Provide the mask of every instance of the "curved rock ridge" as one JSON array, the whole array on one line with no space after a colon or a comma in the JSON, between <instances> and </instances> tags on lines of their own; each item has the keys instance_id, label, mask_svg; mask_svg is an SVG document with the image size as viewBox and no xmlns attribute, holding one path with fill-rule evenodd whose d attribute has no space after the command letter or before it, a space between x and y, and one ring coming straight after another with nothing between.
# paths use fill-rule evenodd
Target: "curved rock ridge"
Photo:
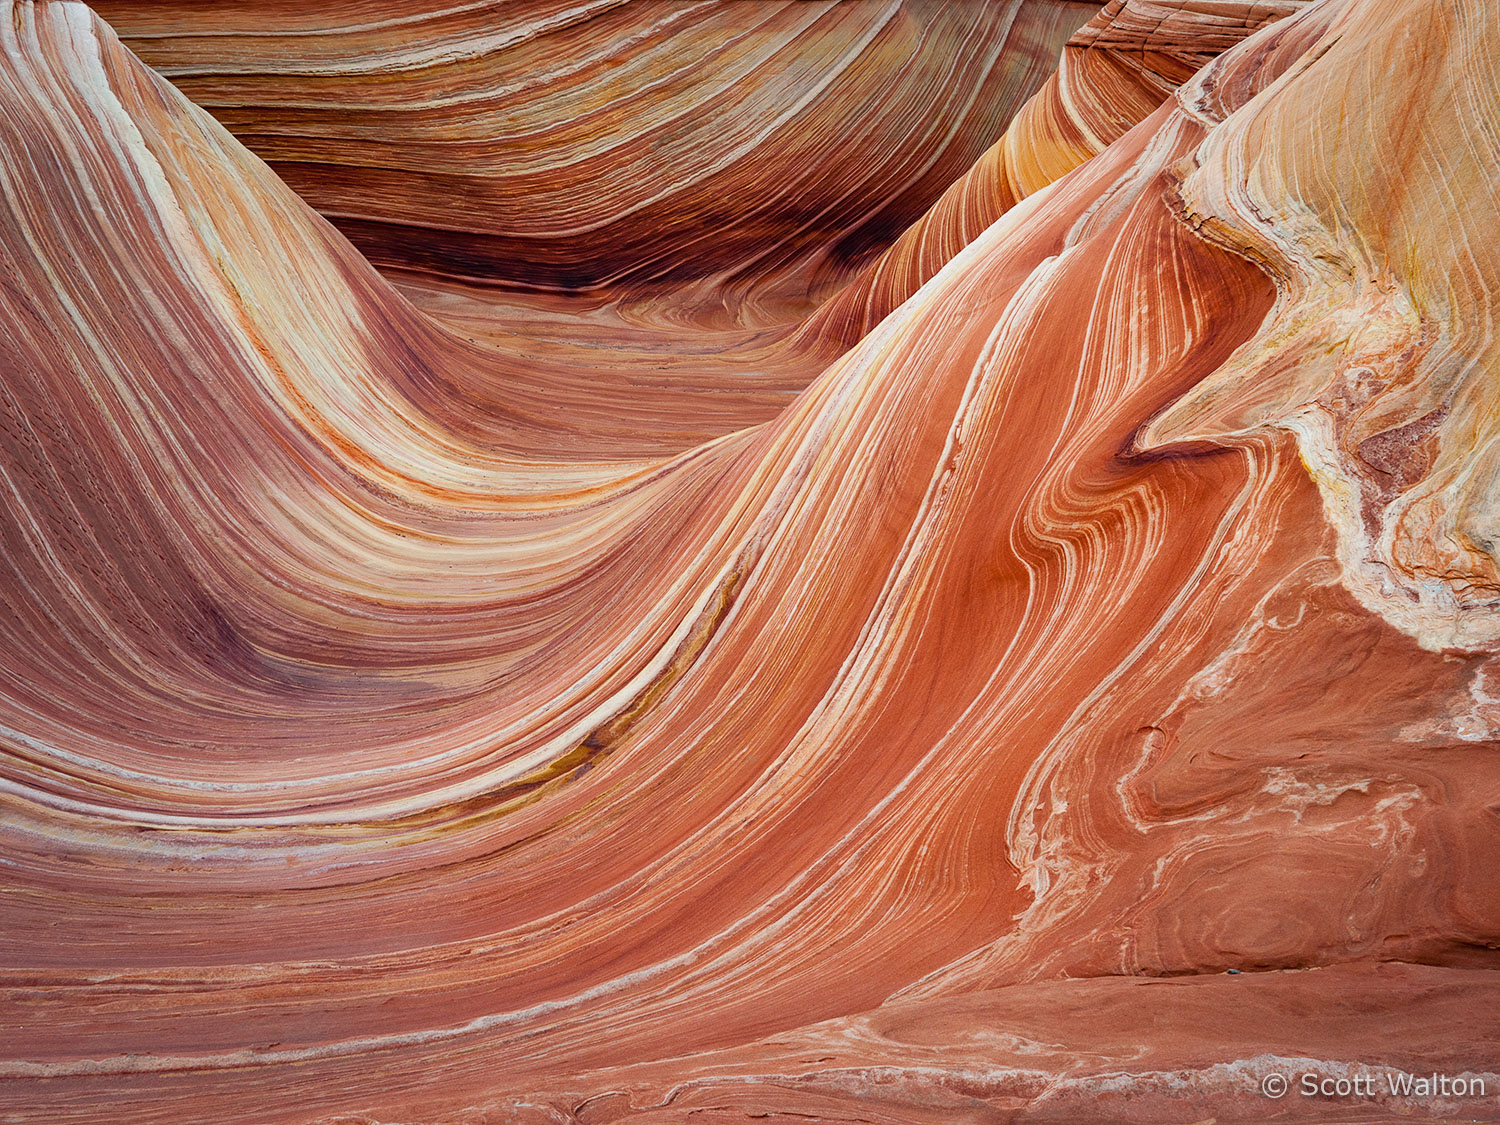
<instances>
[{"instance_id":1,"label":"curved rock ridge","mask_svg":"<svg viewBox=\"0 0 1500 1125\"><path fill-rule=\"evenodd\" d=\"M1021 200L1052 183L1123 136L1169 98L1176 87L1221 52L1254 32L1301 8L1306 0L1212 0L1191 4L1160 3L1156 0L1110 0L1064 47L1057 70L1017 114L1002 137L885 253L823 306L804 329L804 336L858 338L873 328L931 277L968 242Z\"/></svg>"},{"instance_id":2,"label":"curved rock ridge","mask_svg":"<svg viewBox=\"0 0 1500 1125\"><path fill-rule=\"evenodd\" d=\"M337 3L301 6L275 0L209 6L189 0L103 0L94 7L141 57L218 118L377 263L445 277L564 292L714 279L714 292L755 279L783 302L806 302L809 274L828 261L835 275L910 223L1001 134L1008 119L1052 69L1060 46L1096 7L1081 0L878 0L872 3L672 3L607 0L530 0L526 3ZM750 315L758 304L735 302L735 315Z\"/></svg>"},{"instance_id":3,"label":"curved rock ridge","mask_svg":"<svg viewBox=\"0 0 1500 1125\"><path fill-rule=\"evenodd\" d=\"M584 421L581 444L593 455L628 459L669 455L775 416L859 335L794 331L804 316L926 208L1001 132L1016 108L1046 79L1066 38L1096 7L1071 0L1009 0L1005 3L526 3L289 5L265 0L235 6L106 0L96 6L132 48L216 116L354 240L415 304L487 353L463 391L489 400L497 384L523 382L548 404Z\"/></svg>"},{"instance_id":4,"label":"curved rock ridge","mask_svg":"<svg viewBox=\"0 0 1500 1125\"><path fill-rule=\"evenodd\" d=\"M1355 5L1317 12L1326 48L1305 57L1279 81L1274 99L1237 92L1230 60L1205 68L1187 95L1209 113L1231 113L1196 157L1181 189L1183 211L1192 223L1265 265L1279 283L1276 313L1227 365L1151 425L1143 443L1224 439L1268 426L1294 432L1340 535L1340 556L1351 588L1370 606L1429 647L1490 651L1500 639L1500 567L1496 520L1500 491L1500 433L1493 422L1500 371L1500 344L1494 329L1500 282L1500 143L1493 126L1500 82L1500 28L1482 7L1429 3L1407 5L1396 18L1376 20ZM1326 139L1317 148L1292 139L1292 114L1301 128Z\"/></svg>"},{"instance_id":5,"label":"curved rock ridge","mask_svg":"<svg viewBox=\"0 0 1500 1125\"><path fill-rule=\"evenodd\" d=\"M1493 164L1496 14L1478 0L1316 3L1245 35L1280 7L1112 5L1084 38L1125 37L1164 84L1155 108L1128 102L1119 135L976 231L867 332L815 314L789 335L708 337L633 399L652 331L612 299L482 297L461 283L387 278L270 169L76 1L0 0L0 879L0 1116L45 1121L1167 1121L1495 1119L1494 1100L1264 1098L1268 1074L1386 1068L1500 1081L1493 1045L1500 923L1496 669L1484 597L1461 601L1462 645L1434 643L1435 595L1405 607L1371 582L1338 491L1360 449L1392 476L1358 527L1393 571L1483 524ZM324 41L330 11L402 61L424 56L456 93L489 89L438 56L505 22L483 7L293 11L257 5L243 34L254 71L277 33L345 58L350 40ZM596 51L626 64L631 20L716 20L715 8L552 8L599 16ZM873 11L909 30L917 15L873 6L767 10L766 20L838 21L824 46L859 51ZM1376 435L1447 394L1416 472ZM1324 393L1350 355L1379 374L1363 407ZM928 126L945 129L971 89L938 84ZM1410 147L1400 184L1371 151L1398 133ZM868 58L846 72L878 102L884 64ZM1376 85L1382 57L1431 80ZM1440 494L1450 503L1424 525L1403 515ZM594 57L564 35L554 68Z\"/></svg>"}]
</instances>

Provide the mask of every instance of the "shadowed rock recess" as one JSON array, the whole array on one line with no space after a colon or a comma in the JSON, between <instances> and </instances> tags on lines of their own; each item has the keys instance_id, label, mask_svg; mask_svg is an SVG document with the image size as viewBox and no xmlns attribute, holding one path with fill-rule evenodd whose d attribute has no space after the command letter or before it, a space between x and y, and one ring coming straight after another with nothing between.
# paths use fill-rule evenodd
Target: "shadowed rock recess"
<instances>
[{"instance_id":1,"label":"shadowed rock recess","mask_svg":"<svg viewBox=\"0 0 1500 1125\"><path fill-rule=\"evenodd\" d=\"M484 1123L1500 1121L1500 9L1488 0L866 0L860 3L376 0L0 0L0 1120L30 1122Z\"/></svg>"}]
</instances>

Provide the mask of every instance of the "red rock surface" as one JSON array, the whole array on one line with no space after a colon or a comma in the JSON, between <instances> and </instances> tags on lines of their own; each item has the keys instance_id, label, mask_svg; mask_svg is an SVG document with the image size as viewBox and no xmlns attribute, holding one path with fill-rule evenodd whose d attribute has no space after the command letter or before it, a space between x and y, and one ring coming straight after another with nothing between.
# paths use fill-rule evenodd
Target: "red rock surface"
<instances>
[{"instance_id":1,"label":"red rock surface","mask_svg":"<svg viewBox=\"0 0 1500 1125\"><path fill-rule=\"evenodd\" d=\"M554 0L508 5L338 1L314 6L270 0L206 6L189 0L104 0L95 7L136 53L224 123L378 263L543 291L575 291L712 277L712 294L734 293L733 316L753 316L764 288L804 300L810 282L889 242L975 161L1056 64L1059 47L1098 7L1084 0L1013 0L995 5L939 0L877 0L873 3L686 3Z\"/></svg>"},{"instance_id":2,"label":"red rock surface","mask_svg":"<svg viewBox=\"0 0 1500 1125\"><path fill-rule=\"evenodd\" d=\"M1073 36L1051 81L1034 57L1090 13L1042 1L998 6L435 8L103 4L150 69L81 3L6 3L0 19L0 535L0 1114L30 1121L1363 1121L1500 1119L1500 853L1491 478L1500 256L1500 18L1480 0L1113 3ZM1264 1096L1269 1076L1441 1073L1488 1084L1485 1096ZM741 161L719 164L720 133L775 119L793 103L813 108ZM692 52L705 56L675 95L634 78ZM644 124L670 104L707 107L654 150ZM513 100L514 74L551 76L557 87ZM631 202L657 183L672 221ZM813 225L761 218L817 203ZM386 274L313 209L336 215ZM189 96L276 162L265 165ZM580 109L612 80L629 95ZM610 136L614 155L569 162Z\"/></svg>"}]
</instances>

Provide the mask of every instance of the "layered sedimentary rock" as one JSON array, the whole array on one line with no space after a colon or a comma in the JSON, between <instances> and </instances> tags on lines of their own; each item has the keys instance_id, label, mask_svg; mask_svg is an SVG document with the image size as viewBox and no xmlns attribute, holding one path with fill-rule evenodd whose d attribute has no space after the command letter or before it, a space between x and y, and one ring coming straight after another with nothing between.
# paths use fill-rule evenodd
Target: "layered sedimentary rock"
<instances>
[{"instance_id":1,"label":"layered sedimentary rock","mask_svg":"<svg viewBox=\"0 0 1500 1125\"><path fill-rule=\"evenodd\" d=\"M595 290L623 282L662 284L713 277L721 296L773 280L788 300L806 290L805 276L830 259L834 271L897 234L978 157L1052 68L1063 40L1097 8L1080 0L1011 0L993 5L937 0L882 0L872 4L774 3L752 5L581 0L513 5L372 4L292 5L280 0L222 5L105 0L97 8L139 55L210 111L379 264L530 289ZM756 304L739 300L734 314L752 316Z\"/></svg>"},{"instance_id":2,"label":"layered sedimentary rock","mask_svg":"<svg viewBox=\"0 0 1500 1125\"><path fill-rule=\"evenodd\" d=\"M837 290L962 174L1048 75L1066 38L1097 6L1071 0L1015 0L1005 3L631 3L298 6L277 2L225 5L108 0L96 7L129 46L219 119L397 281L408 298L484 348L492 381L521 381L570 414L599 419L590 447L603 456L673 453L775 415L859 334L794 330L822 297Z\"/></svg>"},{"instance_id":3,"label":"layered sedimentary rock","mask_svg":"<svg viewBox=\"0 0 1500 1125\"><path fill-rule=\"evenodd\" d=\"M1500 912L1488 483L1500 27L1479 1L1317 2L1247 35L1282 8L1183 2L1141 65L1162 80L1157 107L1119 95L1119 135L1008 200L868 328L825 311L771 343L702 341L632 409L633 360L591 392L577 353L630 333L619 304L491 304L464 287L424 284L421 311L268 167L76 3L8 3L0 20L0 376L0 564L0 993L4 1111L45 1120L920 1120L1187 1121L1494 1119ZM1362 1069L1457 1074L1490 1083L1490 1099L1263 1097L1268 1074ZM1092 23L1090 51L1145 10L1125 5ZM317 58L316 16L274 15ZM606 9L598 49L615 50L625 12ZM1061 77L1030 104L1077 106ZM952 124L956 76L924 128ZM796 19L872 20L810 7Z\"/></svg>"},{"instance_id":4,"label":"layered sedimentary rock","mask_svg":"<svg viewBox=\"0 0 1500 1125\"><path fill-rule=\"evenodd\" d=\"M875 261L822 306L801 332L802 339L859 338L908 298L962 248L1019 201L1041 189L1108 147L1160 106L1178 86L1218 54L1250 34L1298 9L1306 0L1206 0L1188 6L1147 0L1112 0L1068 40L1055 73L1021 109L1002 137Z\"/></svg>"}]
</instances>

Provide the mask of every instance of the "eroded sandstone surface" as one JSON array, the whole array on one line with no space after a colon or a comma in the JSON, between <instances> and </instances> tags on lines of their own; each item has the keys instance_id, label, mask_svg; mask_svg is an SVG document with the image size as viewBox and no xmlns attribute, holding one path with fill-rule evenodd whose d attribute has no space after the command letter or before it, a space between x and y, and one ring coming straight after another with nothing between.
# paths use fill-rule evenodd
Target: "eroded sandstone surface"
<instances>
[{"instance_id":1,"label":"eroded sandstone surface","mask_svg":"<svg viewBox=\"0 0 1500 1125\"><path fill-rule=\"evenodd\" d=\"M1500 278L1500 12L1484 0L1021 0L1000 4L352 3L2 0L0 32L0 1114L29 1121L484 1122L1182 1122L1500 1120L1500 582L1495 539ZM1378 1077L1370 1095L1266 1095L1268 1079ZM1442 1073L1485 1093L1404 1094L1388 1078Z\"/></svg>"}]
</instances>

